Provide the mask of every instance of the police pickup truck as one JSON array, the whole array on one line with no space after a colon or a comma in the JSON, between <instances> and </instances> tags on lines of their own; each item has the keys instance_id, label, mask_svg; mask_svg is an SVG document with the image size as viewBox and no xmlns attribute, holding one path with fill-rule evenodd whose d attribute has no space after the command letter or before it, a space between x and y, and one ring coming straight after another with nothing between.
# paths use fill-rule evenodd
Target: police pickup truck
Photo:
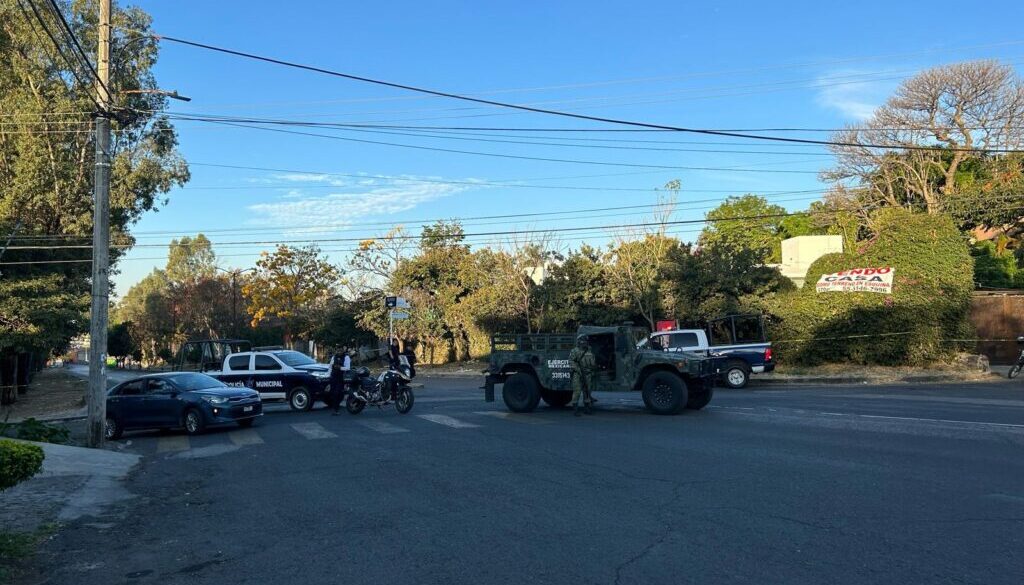
<instances>
[{"instance_id":1,"label":"police pickup truck","mask_svg":"<svg viewBox=\"0 0 1024 585\"><path fill-rule=\"evenodd\" d=\"M259 392L262 401L286 401L293 410L305 411L311 409L316 400L326 402L329 383L329 367L299 352L285 349L253 350L248 342L237 340L204 340L187 342L183 347L176 369L203 372L233 387L247 387Z\"/></svg>"},{"instance_id":2,"label":"police pickup truck","mask_svg":"<svg viewBox=\"0 0 1024 585\"><path fill-rule=\"evenodd\" d=\"M640 346L650 349L672 352L699 352L721 358L721 381L730 388L739 389L746 386L752 374L771 372L775 367L771 343L766 340L762 318L757 315L731 315L708 322L707 329L671 329L653 332Z\"/></svg>"}]
</instances>

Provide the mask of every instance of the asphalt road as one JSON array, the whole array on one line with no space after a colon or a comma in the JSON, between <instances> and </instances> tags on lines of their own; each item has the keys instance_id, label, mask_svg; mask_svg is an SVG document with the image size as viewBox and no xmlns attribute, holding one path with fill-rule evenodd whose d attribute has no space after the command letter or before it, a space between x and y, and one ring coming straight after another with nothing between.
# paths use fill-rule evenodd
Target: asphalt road
<instances>
[{"instance_id":1,"label":"asphalt road","mask_svg":"<svg viewBox=\"0 0 1024 585\"><path fill-rule=\"evenodd\" d=\"M120 447L146 456L126 487L138 497L102 517L77 520L44 546L39 559L51 584L281 584L705 583L938 583L1021 584L1024 573L1024 383L720 391L707 409L669 418L645 414L636 395L603 394L596 415L577 419L568 411L543 408L530 415L508 415L502 403L483 403L478 380L433 379L419 392L413 412L403 416L390 409L331 418L326 411L269 413L251 430L223 429L193 439L177 433L127 435Z\"/></svg>"}]
</instances>

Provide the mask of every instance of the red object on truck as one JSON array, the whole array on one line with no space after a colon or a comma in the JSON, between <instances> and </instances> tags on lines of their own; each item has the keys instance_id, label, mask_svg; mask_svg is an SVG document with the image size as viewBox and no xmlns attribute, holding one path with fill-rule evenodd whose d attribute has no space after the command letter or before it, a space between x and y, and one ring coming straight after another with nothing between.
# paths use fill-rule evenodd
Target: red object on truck
<instances>
[{"instance_id":1,"label":"red object on truck","mask_svg":"<svg viewBox=\"0 0 1024 585\"><path fill-rule=\"evenodd\" d=\"M656 331L669 331L673 330L678 329L678 322L675 320L660 320L656 322Z\"/></svg>"}]
</instances>

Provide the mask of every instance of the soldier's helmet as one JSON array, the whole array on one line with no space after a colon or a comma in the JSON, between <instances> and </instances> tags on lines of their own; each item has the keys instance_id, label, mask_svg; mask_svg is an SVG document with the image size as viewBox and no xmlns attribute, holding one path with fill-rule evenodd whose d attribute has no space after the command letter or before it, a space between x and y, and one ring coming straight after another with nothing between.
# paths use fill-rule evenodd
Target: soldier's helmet
<instances>
[{"instance_id":1,"label":"soldier's helmet","mask_svg":"<svg viewBox=\"0 0 1024 585\"><path fill-rule=\"evenodd\" d=\"M576 339L576 342L578 346L584 347L588 345L588 339L586 335L578 335Z\"/></svg>"}]
</instances>

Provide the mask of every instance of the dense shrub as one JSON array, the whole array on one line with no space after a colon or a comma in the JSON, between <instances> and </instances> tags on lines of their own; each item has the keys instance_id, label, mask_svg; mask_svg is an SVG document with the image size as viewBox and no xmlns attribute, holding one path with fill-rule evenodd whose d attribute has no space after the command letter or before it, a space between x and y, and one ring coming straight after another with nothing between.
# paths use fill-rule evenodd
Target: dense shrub
<instances>
[{"instance_id":1,"label":"dense shrub","mask_svg":"<svg viewBox=\"0 0 1024 585\"><path fill-rule=\"evenodd\" d=\"M1009 288L1017 286L1020 279L1016 258L1012 251L1004 250L1000 251L993 241L980 241L970 250L974 260L975 272L975 279L978 284L985 287L1000 288Z\"/></svg>"},{"instance_id":2,"label":"dense shrub","mask_svg":"<svg viewBox=\"0 0 1024 585\"><path fill-rule=\"evenodd\" d=\"M22 481L27 480L40 471L44 457L43 450L39 446L6 440L0 440L0 490L7 489Z\"/></svg>"},{"instance_id":3,"label":"dense shrub","mask_svg":"<svg viewBox=\"0 0 1024 585\"><path fill-rule=\"evenodd\" d=\"M70 433L68 429L62 426L45 423L34 418L29 418L16 425L17 430L16 437L22 440L61 444L67 443Z\"/></svg>"},{"instance_id":4,"label":"dense shrub","mask_svg":"<svg viewBox=\"0 0 1024 585\"><path fill-rule=\"evenodd\" d=\"M876 234L873 239L859 244L859 249L822 257L810 266L803 289L771 299L768 308L773 316L772 336L777 342L778 355L782 361L810 365L831 362L890 365L922 364L945 357L964 345L950 340L970 338L972 333L968 320L970 297L973 287L973 265L967 242L949 218L897 209L878 211L874 219ZM815 284L822 274L854 268L892 266L895 270L893 294L863 293L816 293Z\"/></svg>"}]
</instances>

